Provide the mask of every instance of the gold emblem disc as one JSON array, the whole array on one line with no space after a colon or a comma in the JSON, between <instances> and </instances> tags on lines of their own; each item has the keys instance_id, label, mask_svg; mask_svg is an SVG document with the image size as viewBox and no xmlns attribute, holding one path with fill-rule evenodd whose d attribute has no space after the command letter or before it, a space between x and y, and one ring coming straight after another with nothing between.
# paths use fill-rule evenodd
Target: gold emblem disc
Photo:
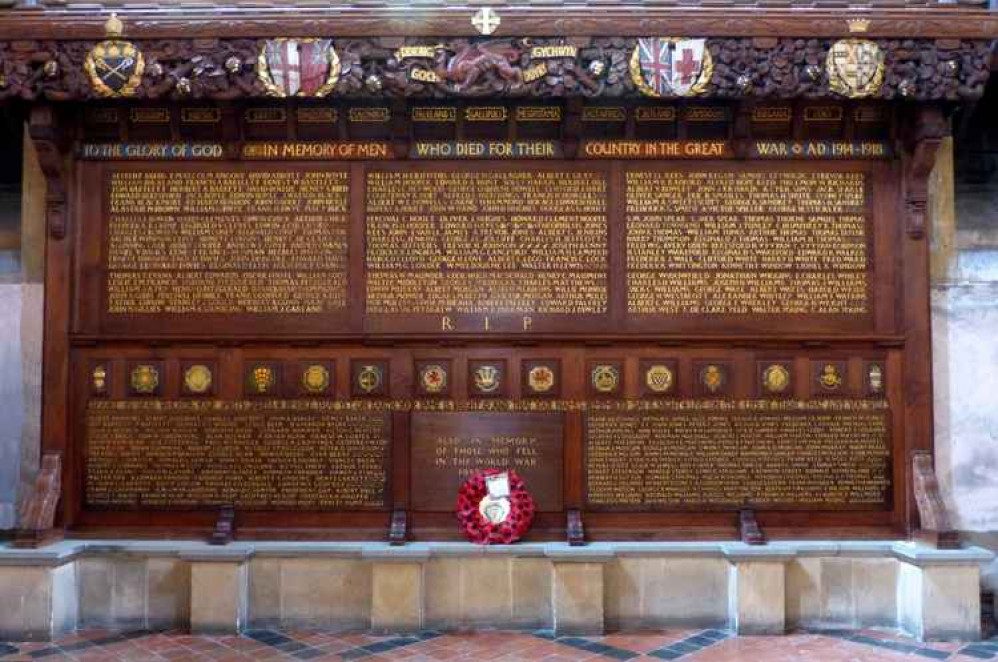
<instances>
[{"instance_id":1,"label":"gold emblem disc","mask_svg":"<svg viewBox=\"0 0 998 662\"><path fill-rule=\"evenodd\" d=\"M551 390L554 385L554 373L548 366L540 365L532 368L528 374L528 384L533 391L539 393L545 393Z\"/></svg>"},{"instance_id":2,"label":"gold emblem disc","mask_svg":"<svg viewBox=\"0 0 998 662\"><path fill-rule=\"evenodd\" d=\"M260 394L269 392L273 387L276 381L276 376L274 370L268 366L256 366L251 373L251 382L256 392Z\"/></svg>"},{"instance_id":3,"label":"gold emblem disc","mask_svg":"<svg viewBox=\"0 0 998 662\"><path fill-rule=\"evenodd\" d=\"M212 372L207 366L200 364L190 366L185 372L184 379L185 386L190 393L199 394L205 393L210 389L212 382Z\"/></svg>"},{"instance_id":4,"label":"gold emblem disc","mask_svg":"<svg viewBox=\"0 0 998 662\"><path fill-rule=\"evenodd\" d=\"M820 385L827 390L836 390L842 385L842 378L839 374L835 364L826 364L823 368L822 373L819 378Z\"/></svg>"},{"instance_id":5,"label":"gold emblem disc","mask_svg":"<svg viewBox=\"0 0 998 662\"><path fill-rule=\"evenodd\" d=\"M774 364L769 366L764 370L762 378L763 384L766 390L771 393L783 393L789 385L790 381L790 376L789 371L782 365L778 364Z\"/></svg>"},{"instance_id":6,"label":"gold emblem disc","mask_svg":"<svg viewBox=\"0 0 998 662\"><path fill-rule=\"evenodd\" d=\"M723 387L725 380L724 371L718 365L710 364L703 368L700 375L702 384L709 392L713 393L717 392Z\"/></svg>"},{"instance_id":7,"label":"gold emblem disc","mask_svg":"<svg viewBox=\"0 0 998 662\"><path fill-rule=\"evenodd\" d=\"M377 366L371 365L367 365L362 367L357 376L357 383L360 389L366 393L371 393L377 390L381 386L382 380L381 370Z\"/></svg>"},{"instance_id":8,"label":"gold emblem disc","mask_svg":"<svg viewBox=\"0 0 998 662\"><path fill-rule=\"evenodd\" d=\"M159 373L154 366L147 364L143 364L135 367L131 372L130 381L132 387L135 392L143 394L150 394L155 392L159 384Z\"/></svg>"},{"instance_id":9,"label":"gold emblem disc","mask_svg":"<svg viewBox=\"0 0 998 662\"><path fill-rule=\"evenodd\" d=\"M99 365L94 368L92 375L92 386L95 393L104 393L107 388L107 373L105 365Z\"/></svg>"},{"instance_id":10,"label":"gold emblem disc","mask_svg":"<svg viewBox=\"0 0 998 662\"><path fill-rule=\"evenodd\" d=\"M482 365L475 370L473 377L476 388L483 393L492 393L499 389L501 382L501 372L495 365Z\"/></svg>"},{"instance_id":11,"label":"gold emblem disc","mask_svg":"<svg viewBox=\"0 0 998 662\"><path fill-rule=\"evenodd\" d=\"M442 365L436 364L432 364L423 367L420 372L420 382L424 390L428 393L440 393L445 390L447 383L447 374L446 370Z\"/></svg>"},{"instance_id":12,"label":"gold emblem disc","mask_svg":"<svg viewBox=\"0 0 998 662\"><path fill-rule=\"evenodd\" d=\"M611 393L617 389L619 382L619 372L617 368L611 365L599 365L594 367L592 374L592 383L595 390L601 393Z\"/></svg>"},{"instance_id":13,"label":"gold emblem disc","mask_svg":"<svg viewBox=\"0 0 998 662\"><path fill-rule=\"evenodd\" d=\"M328 369L324 366L320 364L314 364L307 367L302 374L302 387L309 393L317 394L325 392L329 385L330 381L330 375Z\"/></svg>"},{"instance_id":14,"label":"gold emblem disc","mask_svg":"<svg viewBox=\"0 0 998 662\"><path fill-rule=\"evenodd\" d=\"M663 364L657 364L649 367L645 374L645 383L648 389L655 393L665 393L671 390L674 380L674 376L672 370L667 366Z\"/></svg>"}]
</instances>

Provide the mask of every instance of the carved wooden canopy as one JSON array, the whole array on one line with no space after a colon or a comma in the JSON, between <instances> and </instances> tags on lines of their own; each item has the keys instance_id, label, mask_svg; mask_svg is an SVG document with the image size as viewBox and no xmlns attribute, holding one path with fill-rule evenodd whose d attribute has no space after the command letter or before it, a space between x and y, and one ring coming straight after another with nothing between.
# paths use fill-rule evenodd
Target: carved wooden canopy
<instances>
[{"instance_id":1,"label":"carved wooden canopy","mask_svg":"<svg viewBox=\"0 0 998 662\"><path fill-rule=\"evenodd\" d=\"M837 40L858 38L876 42L884 60L884 79L871 98L928 101L972 99L981 96L989 69L993 39L998 36L998 13L983 10L982 4L875 0L859 8L844 9L839 1L821 0L774 2L645 0L641 3L551 0L467 6L438 0L307 2L125 2L117 0L80 4L58 0L17 0L10 9L0 10L0 99L83 101L100 95L85 71L86 56L105 36L105 23L112 10L120 14L124 39L142 53L144 67L128 95L138 99L230 99L263 97L272 92L258 76L258 59L268 39L319 37L331 39L342 68L330 96L350 98L545 97L623 98L641 96L635 84L632 57L638 39L666 36L706 39L706 48L716 64L700 95L711 99L833 97L837 91L826 70L829 51ZM570 57L539 57L537 46L566 45L576 49ZM430 57L398 57L402 46L435 47ZM480 11L492 12L487 33L473 17Z\"/></svg>"}]
</instances>

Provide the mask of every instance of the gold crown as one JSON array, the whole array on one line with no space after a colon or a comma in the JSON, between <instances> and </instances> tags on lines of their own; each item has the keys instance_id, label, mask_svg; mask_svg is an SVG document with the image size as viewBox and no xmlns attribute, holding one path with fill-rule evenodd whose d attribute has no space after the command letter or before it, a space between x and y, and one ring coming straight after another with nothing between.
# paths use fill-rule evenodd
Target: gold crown
<instances>
[{"instance_id":1,"label":"gold crown","mask_svg":"<svg viewBox=\"0 0 998 662\"><path fill-rule=\"evenodd\" d=\"M112 13L110 17L105 24L105 33L108 38L115 38L121 36L123 32L123 24L121 20L117 18L116 13Z\"/></svg>"},{"instance_id":2,"label":"gold crown","mask_svg":"<svg viewBox=\"0 0 998 662\"><path fill-rule=\"evenodd\" d=\"M870 20L865 18L854 18L847 20L849 31L851 33L865 33L869 28Z\"/></svg>"}]
</instances>

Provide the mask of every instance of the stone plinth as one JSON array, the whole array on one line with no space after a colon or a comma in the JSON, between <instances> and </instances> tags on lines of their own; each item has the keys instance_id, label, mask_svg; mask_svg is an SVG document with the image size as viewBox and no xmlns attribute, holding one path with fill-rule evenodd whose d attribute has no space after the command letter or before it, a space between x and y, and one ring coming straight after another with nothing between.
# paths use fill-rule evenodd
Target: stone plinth
<instances>
[{"instance_id":1,"label":"stone plinth","mask_svg":"<svg viewBox=\"0 0 998 662\"><path fill-rule=\"evenodd\" d=\"M101 627L113 630L175 628L197 632L228 633L268 627L374 631L381 633L486 628L554 629L558 634L595 634L621 629L684 627L729 627L740 634L775 634L791 627L832 628L899 627L922 639L958 638L968 640L979 637L979 567L994 556L981 548L940 551L908 543L883 541L779 542L756 548L737 543L595 543L577 549L562 543L483 547L460 543L413 543L400 548L381 543L322 543L242 542L219 548L192 542L150 541L64 541L38 551L0 547L0 639L46 639L79 627Z\"/></svg>"}]
</instances>

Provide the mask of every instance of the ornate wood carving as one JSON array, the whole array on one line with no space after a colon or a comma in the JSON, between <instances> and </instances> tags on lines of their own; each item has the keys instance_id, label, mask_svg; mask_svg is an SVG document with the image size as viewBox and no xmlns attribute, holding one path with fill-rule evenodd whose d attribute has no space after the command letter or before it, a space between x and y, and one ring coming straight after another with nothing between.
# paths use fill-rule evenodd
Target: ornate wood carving
<instances>
[{"instance_id":1,"label":"ornate wood carving","mask_svg":"<svg viewBox=\"0 0 998 662\"><path fill-rule=\"evenodd\" d=\"M46 180L46 223L50 237L63 240L67 232L67 205L65 151L55 109L50 105L32 107L29 123L29 132L34 144L42 172Z\"/></svg>"},{"instance_id":2,"label":"ornate wood carving","mask_svg":"<svg viewBox=\"0 0 998 662\"><path fill-rule=\"evenodd\" d=\"M911 129L907 142L904 163L904 179L903 184L907 234L914 239L921 239L925 237L929 177L935 163L936 153L943 137L948 133L948 123L942 112L937 106L919 107L915 118L909 125Z\"/></svg>"},{"instance_id":3,"label":"ornate wood carving","mask_svg":"<svg viewBox=\"0 0 998 662\"><path fill-rule=\"evenodd\" d=\"M14 547L35 548L57 537L54 527L56 509L61 493L62 455L57 453L44 454L32 491L22 498L19 511L19 527L15 535Z\"/></svg>"},{"instance_id":4,"label":"ornate wood carving","mask_svg":"<svg viewBox=\"0 0 998 662\"><path fill-rule=\"evenodd\" d=\"M913 487L921 527L915 534L915 538L934 545L940 549L955 549L960 547L958 532L953 529L944 503L940 494L938 482L934 469L932 454L926 451L914 452L912 457Z\"/></svg>"},{"instance_id":5,"label":"ornate wood carving","mask_svg":"<svg viewBox=\"0 0 998 662\"><path fill-rule=\"evenodd\" d=\"M744 509L739 512L739 533L741 541L750 545L765 545L767 542L767 538L756 520L754 511L750 509Z\"/></svg>"},{"instance_id":6,"label":"ornate wood carving","mask_svg":"<svg viewBox=\"0 0 998 662\"><path fill-rule=\"evenodd\" d=\"M383 37L333 39L343 69L332 96L351 99L508 97L513 98L637 98L641 96L628 74L628 62L637 40L632 37L604 37L571 40L578 50L574 56L542 57L534 48L568 44L563 37L524 37L483 40L463 37L402 39ZM147 62L136 98L177 100L265 98L268 94L254 69L264 38L134 40ZM779 39L711 38L707 43L716 65L704 98L807 98L832 96L823 65L833 39L788 37ZM980 98L989 74L991 43L983 40L879 39L887 64L885 83L875 98L950 101ZM0 41L0 99L68 101L96 98L82 64L94 41ZM400 47L422 47L422 51L400 51ZM128 34L137 32L135 24L128 22Z\"/></svg>"}]
</instances>

